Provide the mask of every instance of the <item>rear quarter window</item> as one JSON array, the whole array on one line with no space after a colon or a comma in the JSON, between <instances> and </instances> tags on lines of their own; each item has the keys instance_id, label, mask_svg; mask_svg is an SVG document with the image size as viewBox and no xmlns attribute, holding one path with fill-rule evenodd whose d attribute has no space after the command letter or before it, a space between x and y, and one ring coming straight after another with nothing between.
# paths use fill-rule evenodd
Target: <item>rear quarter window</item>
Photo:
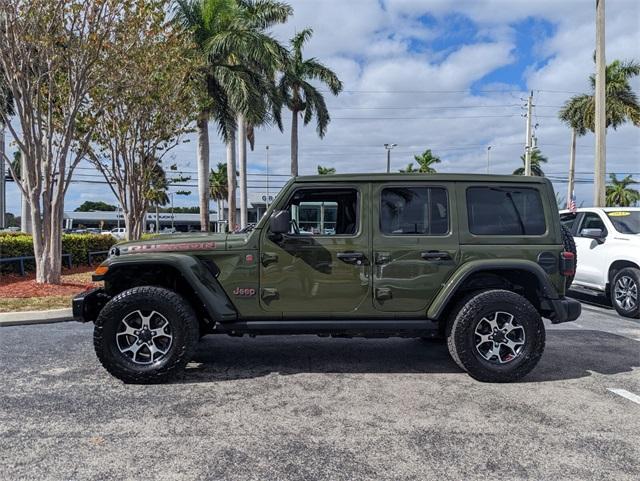
<instances>
[{"instance_id":1,"label":"rear quarter window","mask_svg":"<svg viewBox=\"0 0 640 481\"><path fill-rule=\"evenodd\" d=\"M467 188L466 195L469 231L475 235L502 235L506 236L541 235L546 232L546 225L543 205L540 193L537 189L524 187L479 186Z\"/></svg>"}]
</instances>

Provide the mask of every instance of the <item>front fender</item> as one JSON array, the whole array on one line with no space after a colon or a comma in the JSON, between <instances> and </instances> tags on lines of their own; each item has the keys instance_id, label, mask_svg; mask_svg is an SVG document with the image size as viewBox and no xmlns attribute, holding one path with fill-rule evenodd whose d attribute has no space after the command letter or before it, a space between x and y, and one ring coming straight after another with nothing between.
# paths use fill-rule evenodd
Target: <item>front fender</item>
<instances>
[{"instance_id":1,"label":"front fender","mask_svg":"<svg viewBox=\"0 0 640 481\"><path fill-rule=\"evenodd\" d=\"M558 292L549 280L544 270L539 265L532 261L516 259L494 259L490 260L476 260L465 263L449 278L431 304L427 312L428 319L439 319L445 309L465 280L475 273L485 271L516 270L522 270L534 274L541 286L542 296L550 300L554 300L559 298Z\"/></svg>"},{"instance_id":2,"label":"front fender","mask_svg":"<svg viewBox=\"0 0 640 481\"><path fill-rule=\"evenodd\" d=\"M176 272L182 277L181 282L187 283L187 286L181 285L182 289L188 286L202 304L204 310L212 320L220 322L232 321L237 319L237 312L229 298L216 278L213 271L201 260L196 256L177 253L164 253L160 254L148 253L141 254L130 254L112 257L102 264L108 267L107 273L102 276L96 276L93 280L104 280L108 288L122 271L128 269L143 269L148 266L165 266ZM158 279L157 285L163 285L163 279Z\"/></svg>"}]
</instances>

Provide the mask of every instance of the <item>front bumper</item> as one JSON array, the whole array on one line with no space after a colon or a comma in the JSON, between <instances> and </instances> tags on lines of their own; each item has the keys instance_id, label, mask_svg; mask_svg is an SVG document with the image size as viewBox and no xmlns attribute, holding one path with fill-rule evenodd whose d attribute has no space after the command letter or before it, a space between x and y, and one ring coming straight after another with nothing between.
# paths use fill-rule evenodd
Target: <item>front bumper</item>
<instances>
[{"instance_id":1,"label":"front bumper","mask_svg":"<svg viewBox=\"0 0 640 481\"><path fill-rule=\"evenodd\" d=\"M107 295L102 288L95 288L83 292L75 296L72 301L72 310L74 320L81 322L94 322L97 318L100 311L109 300L110 296Z\"/></svg>"},{"instance_id":2,"label":"front bumper","mask_svg":"<svg viewBox=\"0 0 640 481\"><path fill-rule=\"evenodd\" d=\"M552 308L552 312L549 317L549 318L553 324L557 324L576 320L581 315L581 303L574 299L564 297L550 301Z\"/></svg>"}]
</instances>

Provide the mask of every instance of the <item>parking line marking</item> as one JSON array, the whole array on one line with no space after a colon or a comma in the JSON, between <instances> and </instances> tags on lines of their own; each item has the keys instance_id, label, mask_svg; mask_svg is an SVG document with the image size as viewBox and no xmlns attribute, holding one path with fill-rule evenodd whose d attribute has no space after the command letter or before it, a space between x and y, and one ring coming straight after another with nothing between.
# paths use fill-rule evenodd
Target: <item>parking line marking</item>
<instances>
[{"instance_id":1,"label":"parking line marking","mask_svg":"<svg viewBox=\"0 0 640 481\"><path fill-rule=\"evenodd\" d=\"M607 390L611 392L627 399L640 405L640 396L623 389L611 388L607 388Z\"/></svg>"}]
</instances>

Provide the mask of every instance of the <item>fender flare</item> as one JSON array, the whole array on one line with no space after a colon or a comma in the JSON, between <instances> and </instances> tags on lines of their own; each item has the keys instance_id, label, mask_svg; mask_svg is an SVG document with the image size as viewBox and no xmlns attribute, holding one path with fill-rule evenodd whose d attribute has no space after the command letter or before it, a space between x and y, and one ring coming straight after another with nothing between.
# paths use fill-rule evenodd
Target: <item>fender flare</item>
<instances>
[{"instance_id":1,"label":"fender flare","mask_svg":"<svg viewBox=\"0 0 640 481\"><path fill-rule=\"evenodd\" d=\"M158 255L151 253L130 254L109 258L105 264L109 269L104 276L94 277L94 280L108 280L110 276L121 270L131 267L139 268L145 266L167 266L178 271L200 301L205 311L212 320L219 322L227 322L237 320L238 316L237 312L231 301L222 287L209 268L200 260L196 257L177 253L165 253Z\"/></svg>"},{"instance_id":2,"label":"fender flare","mask_svg":"<svg viewBox=\"0 0 640 481\"><path fill-rule=\"evenodd\" d=\"M558 293L555 287L551 283L542 267L532 261L524 260L492 259L494 260L477 260L468 262L462 265L446 282L429 307L427 313L427 318L438 320L464 281L474 274L482 271L517 270L523 270L532 274L536 277L541 288L543 297L552 300L559 299Z\"/></svg>"}]
</instances>

